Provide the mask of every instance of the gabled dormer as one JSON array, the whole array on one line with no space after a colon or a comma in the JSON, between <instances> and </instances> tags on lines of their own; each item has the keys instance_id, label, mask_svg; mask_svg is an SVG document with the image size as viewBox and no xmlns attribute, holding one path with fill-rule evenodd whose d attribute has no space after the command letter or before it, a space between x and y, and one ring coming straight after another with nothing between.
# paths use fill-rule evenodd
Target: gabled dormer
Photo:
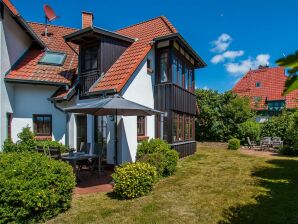
<instances>
[{"instance_id":1,"label":"gabled dormer","mask_svg":"<svg viewBox=\"0 0 298 224\"><path fill-rule=\"evenodd\" d=\"M79 93L80 97L86 97L88 94L90 89L95 83L99 81L102 75L106 73L109 69L117 60L122 54L135 40L132 38L113 32L93 26L93 14L91 13L83 12L82 19L83 17L82 25L82 29L69 35L65 36L65 41L73 43L79 46Z\"/></svg>"}]
</instances>

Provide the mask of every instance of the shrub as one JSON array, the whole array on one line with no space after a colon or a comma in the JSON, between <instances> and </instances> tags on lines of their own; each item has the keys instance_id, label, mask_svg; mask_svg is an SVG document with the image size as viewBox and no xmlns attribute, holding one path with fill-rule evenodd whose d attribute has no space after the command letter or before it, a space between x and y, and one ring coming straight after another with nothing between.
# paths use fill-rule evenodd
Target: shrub
<instances>
[{"instance_id":1,"label":"shrub","mask_svg":"<svg viewBox=\"0 0 298 224\"><path fill-rule=\"evenodd\" d=\"M278 116L274 116L270 118L269 119L269 120L262 124L261 129L261 137L281 137L285 144L287 144L291 145L292 143L291 138L288 133L289 128L293 122L293 113L289 112L283 112L282 114Z\"/></svg>"},{"instance_id":2,"label":"shrub","mask_svg":"<svg viewBox=\"0 0 298 224\"><path fill-rule=\"evenodd\" d=\"M30 127L28 126L24 128L21 130L23 131L18 134L19 141L17 143L18 147L18 151L34 151L36 146L35 136L33 132L32 132Z\"/></svg>"},{"instance_id":3,"label":"shrub","mask_svg":"<svg viewBox=\"0 0 298 224\"><path fill-rule=\"evenodd\" d=\"M229 140L228 143L228 149L232 150L236 150L240 148L240 140L236 138L233 138Z\"/></svg>"},{"instance_id":4,"label":"shrub","mask_svg":"<svg viewBox=\"0 0 298 224\"><path fill-rule=\"evenodd\" d=\"M18 223L39 222L50 218L68 209L71 203L72 192L75 185L75 178L71 167L65 163L48 158L38 153L22 152L18 152L14 153L0 153L0 222L7 223Z\"/></svg>"},{"instance_id":5,"label":"shrub","mask_svg":"<svg viewBox=\"0 0 298 224\"><path fill-rule=\"evenodd\" d=\"M143 141L142 143L138 145L137 157L137 161L145 162L150 164L156 167L159 176L168 176L173 174L176 168L179 157L178 152L170 147L171 146L164 141L159 139L152 139L148 141Z\"/></svg>"},{"instance_id":6,"label":"shrub","mask_svg":"<svg viewBox=\"0 0 298 224\"><path fill-rule=\"evenodd\" d=\"M143 156L143 155L155 153L160 152L164 152L170 150L171 150L171 148L169 144L168 144L164 141L160 139L150 139L152 140L143 141L138 145L137 154L137 158L139 158Z\"/></svg>"},{"instance_id":7,"label":"shrub","mask_svg":"<svg viewBox=\"0 0 298 224\"><path fill-rule=\"evenodd\" d=\"M128 163L123 165L116 168L115 172L112 176L114 181L114 191L119 197L128 199L135 198L146 195L152 190L153 186L155 180L157 175L156 168L147 163L138 162L134 163Z\"/></svg>"},{"instance_id":8,"label":"shrub","mask_svg":"<svg viewBox=\"0 0 298 224\"><path fill-rule=\"evenodd\" d=\"M36 145L45 149L48 149L48 147L59 147L62 153L69 152L69 147L57 141L43 140L38 140L37 142L36 140Z\"/></svg>"},{"instance_id":9,"label":"shrub","mask_svg":"<svg viewBox=\"0 0 298 224\"><path fill-rule=\"evenodd\" d=\"M239 127L239 137L242 142L246 142L248 140L245 138L249 137L251 140L258 141L260 140L261 129L260 124L254 121L247 121L245 122L240 124Z\"/></svg>"},{"instance_id":10,"label":"shrub","mask_svg":"<svg viewBox=\"0 0 298 224\"><path fill-rule=\"evenodd\" d=\"M7 138L4 142L3 146L2 147L3 152L14 152L18 151L17 149L17 145L14 143L13 142L11 139L12 138Z\"/></svg>"}]
</instances>

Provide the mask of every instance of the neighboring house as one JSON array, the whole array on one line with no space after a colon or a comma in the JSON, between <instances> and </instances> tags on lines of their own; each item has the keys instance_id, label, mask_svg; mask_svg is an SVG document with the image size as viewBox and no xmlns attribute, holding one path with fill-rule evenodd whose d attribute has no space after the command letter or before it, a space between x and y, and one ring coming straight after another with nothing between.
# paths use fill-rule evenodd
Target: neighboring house
<instances>
[{"instance_id":1,"label":"neighboring house","mask_svg":"<svg viewBox=\"0 0 298 224\"><path fill-rule=\"evenodd\" d=\"M135 160L138 141L150 138L161 138L172 144L175 149L179 151L181 156L186 156L195 152L195 134L194 121L196 113L196 98L194 94L195 84L195 69L207 66L203 61L166 18L162 16L113 32L93 26L93 13L82 12L82 29L78 30L71 28L49 25L47 37L43 24L25 22L8 0L3 0L2 8L4 12L1 22L2 30L8 20L12 23L4 28L2 35L11 35L10 40L14 42L9 44L1 41L1 64L3 51L14 51L15 59L8 64L1 72L1 144L6 138L11 136L14 141L18 140L17 133L28 124L40 139L49 139L56 140L75 148L79 148L81 142L98 143L104 150L107 162L114 164L114 116L95 116L79 114L65 113L63 109L83 102L92 101L114 94L118 94L131 101L165 112L162 116L135 117L118 117L118 133L119 144L118 161L122 162ZM15 53L15 46L21 45L20 49ZM4 58L12 58L7 54Z\"/></svg>"},{"instance_id":2,"label":"neighboring house","mask_svg":"<svg viewBox=\"0 0 298 224\"><path fill-rule=\"evenodd\" d=\"M259 115L264 116L264 117L279 114L284 108L289 109L293 109L298 107L298 91L294 91L291 93L285 96L282 95L287 77L285 74L285 68L281 67L277 67L271 68L266 66L262 66L255 70L251 70L234 86L233 91L241 96L246 96L250 98L251 102L251 106L253 109L258 111Z\"/></svg>"}]
</instances>

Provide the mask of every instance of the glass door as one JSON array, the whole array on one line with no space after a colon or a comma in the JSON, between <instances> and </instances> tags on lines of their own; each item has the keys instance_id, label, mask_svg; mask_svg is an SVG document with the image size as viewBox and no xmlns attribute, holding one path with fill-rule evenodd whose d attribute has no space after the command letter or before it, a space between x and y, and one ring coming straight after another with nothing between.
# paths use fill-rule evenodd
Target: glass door
<instances>
[{"instance_id":1,"label":"glass door","mask_svg":"<svg viewBox=\"0 0 298 224\"><path fill-rule=\"evenodd\" d=\"M107 156L107 116L95 116L94 123L95 121L94 127L95 131L94 129L95 139L95 143L98 143L101 148L103 151L103 159L106 160Z\"/></svg>"}]
</instances>

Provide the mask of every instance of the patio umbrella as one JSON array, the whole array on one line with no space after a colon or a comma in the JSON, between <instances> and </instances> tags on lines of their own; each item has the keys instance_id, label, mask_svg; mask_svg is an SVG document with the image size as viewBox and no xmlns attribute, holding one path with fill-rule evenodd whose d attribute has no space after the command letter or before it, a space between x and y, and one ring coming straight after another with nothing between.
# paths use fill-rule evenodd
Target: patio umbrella
<instances>
[{"instance_id":1,"label":"patio umbrella","mask_svg":"<svg viewBox=\"0 0 298 224\"><path fill-rule=\"evenodd\" d=\"M75 106L63 109L67 112L78 113L89 114L97 116L114 115L116 116L115 123L115 137L116 141L115 146L115 162L117 165L117 152L118 154L117 145L118 140L117 136L118 132L117 127L117 115L128 116L148 116L161 114L162 112L153 109L134 102L127 100L119 95L115 95L111 97L104 98L90 102L82 103Z\"/></svg>"}]
</instances>

